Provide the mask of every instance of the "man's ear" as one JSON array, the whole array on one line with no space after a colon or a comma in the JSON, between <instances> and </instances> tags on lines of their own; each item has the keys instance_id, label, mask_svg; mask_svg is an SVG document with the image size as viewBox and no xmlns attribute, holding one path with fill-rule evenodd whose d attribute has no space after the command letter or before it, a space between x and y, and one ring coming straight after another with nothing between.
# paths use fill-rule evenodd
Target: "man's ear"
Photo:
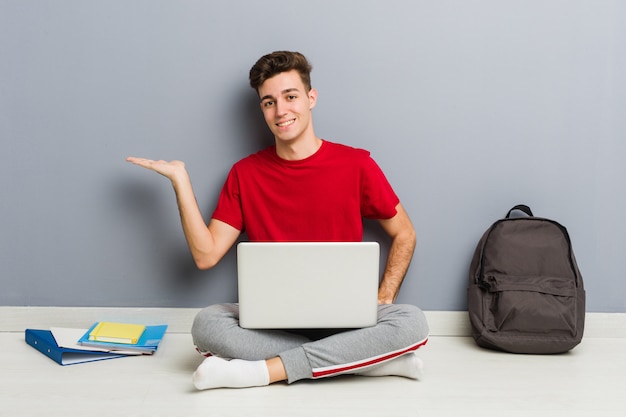
<instances>
[{"instance_id":1,"label":"man's ear","mask_svg":"<svg viewBox=\"0 0 626 417\"><path fill-rule=\"evenodd\" d=\"M310 104L310 109L312 109L315 107L317 99L318 93L314 88L311 88L308 93Z\"/></svg>"}]
</instances>

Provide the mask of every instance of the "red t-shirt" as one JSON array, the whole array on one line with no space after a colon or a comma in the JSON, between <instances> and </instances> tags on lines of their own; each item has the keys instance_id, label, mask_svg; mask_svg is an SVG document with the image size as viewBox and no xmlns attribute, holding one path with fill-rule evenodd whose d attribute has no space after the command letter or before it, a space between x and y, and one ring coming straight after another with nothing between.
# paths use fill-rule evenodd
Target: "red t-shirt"
<instances>
[{"instance_id":1,"label":"red t-shirt","mask_svg":"<svg viewBox=\"0 0 626 417\"><path fill-rule=\"evenodd\" d=\"M284 160L277 156L274 145L238 161L230 171L219 198L213 217L247 233L250 241L362 241L362 218L377 219L388 219L395 215L399 200L383 173L367 151L330 142L323 141L321 148L313 155L303 160L292 161Z\"/></svg>"}]
</instances>

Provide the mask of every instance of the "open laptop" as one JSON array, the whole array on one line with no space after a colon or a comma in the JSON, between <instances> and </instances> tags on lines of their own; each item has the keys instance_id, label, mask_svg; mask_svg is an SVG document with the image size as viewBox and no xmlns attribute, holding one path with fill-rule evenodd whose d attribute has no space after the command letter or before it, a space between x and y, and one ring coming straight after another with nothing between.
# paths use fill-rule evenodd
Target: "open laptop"
<instances>
[{"instance_id":1,"label":"open laptop","mask_svg":"<svg viewBox=\"0 0 626 417\"><path fill-rule=\"evenodd\" d=\"M237 245L238 289L241 327L252 329L277 329L360 328L376 325L377 317L380 248L377 242L242 242Z\"/></svg>"}]
</instances>

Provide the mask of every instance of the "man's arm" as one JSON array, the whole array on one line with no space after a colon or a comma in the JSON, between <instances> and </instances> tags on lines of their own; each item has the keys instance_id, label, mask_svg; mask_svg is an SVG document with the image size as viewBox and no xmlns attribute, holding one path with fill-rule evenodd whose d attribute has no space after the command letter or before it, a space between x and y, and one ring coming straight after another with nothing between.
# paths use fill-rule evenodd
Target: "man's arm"
<instances>
[{"instance_id":1,"label":"man's arm","mask_svg":"<svg viewBox=\"0 0 626 417\"><path fill-rule=\"evenodd\" d=\"M382 227L391 238L392 242L390 248L384 273L379 288L378 300L380 304L392 304L396 298L405 275L411 262L416 244L416 234L410 218L400 203L396 208L397 214L392 218L379 221Z\"/></svg>"},{"instance_id":2,"label":"man's arm","mask_svg":"<svg viewBox=\"0 0 626 417\"><path fill-rule=\"evenodd\" d=\"M170 179L175 191L183 230L194 260L199 269L209 269L218 263L234 243L240 234L239 230L225 223L213 218L207 226L203 218L195 197L189 176L184 163L180 161L167 162L162 160L156 161L142 158L128 157L127 161L154 171Z\"/></svg>"}]
</instances>

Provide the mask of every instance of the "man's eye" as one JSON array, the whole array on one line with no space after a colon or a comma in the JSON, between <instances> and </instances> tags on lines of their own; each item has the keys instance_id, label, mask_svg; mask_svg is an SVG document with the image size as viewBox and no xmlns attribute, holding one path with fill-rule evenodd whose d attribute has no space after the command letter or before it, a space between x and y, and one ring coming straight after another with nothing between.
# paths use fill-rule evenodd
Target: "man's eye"
<instances>
[{"instance_id":1,"label":"man's eye","mask_svg":"<svg viewBox=\"0 0 626 417\"><path fill-rule=\"evenodd\" d=\"M289 95L288 98L290 100L294 100L298 97L295 95Z\"/></svg>"},{"instance_id":2,"label":"man's eye","mask_svg":"<svg viewBox=\"0 0 626 417\"><path fill-rule=\"evenodd\" d=\"M264 107L269 107L273 105L274 103L274 101L265 101L263 104Z\"/></svg>"}]
</instances>

